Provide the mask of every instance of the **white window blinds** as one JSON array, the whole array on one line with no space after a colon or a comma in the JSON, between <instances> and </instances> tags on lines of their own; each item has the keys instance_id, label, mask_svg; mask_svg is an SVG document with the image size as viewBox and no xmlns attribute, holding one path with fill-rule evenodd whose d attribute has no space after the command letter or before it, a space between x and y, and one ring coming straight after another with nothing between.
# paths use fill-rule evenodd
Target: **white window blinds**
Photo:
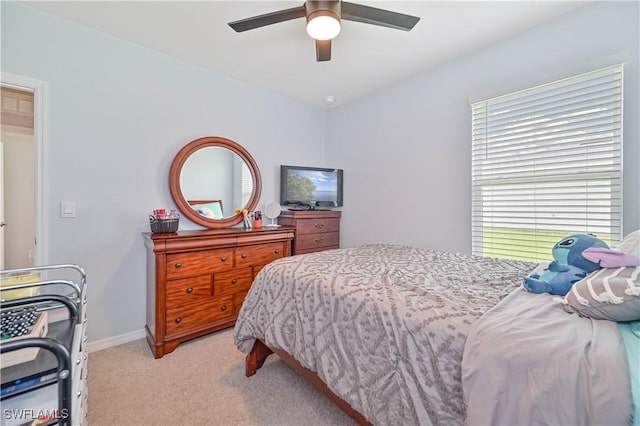
<instances>
[{"instance_id":1,"label":"white window blinds","mask_svg":"<svg viewBox=\"0 0 640 426\"><path fill-rule=\"evenodd\" d=\"M572 233L593 233L611 245L619 241L621 230L621 170L622 64L526 90L472 104L472 253L485 256L541 261L550 259L552 246L563 237Z\"/></svg>"},{"instance_id":2,"label":"white window blinds","mask_svg":"<svg viewBox=\"0 0 640 426\"><path fill-rule=\"evenodd\" d=\"M242 192L241 206L246 206L250 199L253 192L253 181L251 172L245 161L241 161L241 194Z\"/></svg>"}]
</instances>

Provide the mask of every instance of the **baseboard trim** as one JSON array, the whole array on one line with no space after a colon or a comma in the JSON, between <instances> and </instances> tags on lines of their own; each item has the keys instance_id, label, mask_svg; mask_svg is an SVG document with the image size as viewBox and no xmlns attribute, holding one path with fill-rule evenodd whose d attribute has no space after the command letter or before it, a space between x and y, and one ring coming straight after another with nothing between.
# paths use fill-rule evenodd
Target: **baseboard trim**
<instances>
[{"instance_id":1,"label":"baseboard trim","mask_svg":"<svg viewBox=\"0 0 640 426\"><path fill-rule=\"evenodd\" d=\"M87 343L87 352L89 353L94 352L116 346L136 340L145 338L146 334L144 329L140 329L135 331L104 339L93 342Z\"/></svg>"}]
</instances>

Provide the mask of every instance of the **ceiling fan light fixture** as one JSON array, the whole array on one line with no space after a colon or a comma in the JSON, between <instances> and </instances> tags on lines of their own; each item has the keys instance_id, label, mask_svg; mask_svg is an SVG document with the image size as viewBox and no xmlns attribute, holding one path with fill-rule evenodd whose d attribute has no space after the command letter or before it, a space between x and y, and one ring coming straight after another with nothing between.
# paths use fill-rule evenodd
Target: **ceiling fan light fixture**
<instances>
[{"instance_id":1,"label":"ceiling fan light fixture","mask_svg":"<svg viewBox=\"0 0 640 426\"><path fill-rule=\"evenodd\" d=\"M307 18L307 33L313 38L317 40L330 40L337 36L340 32L341 27L339 17L333 11L327 10L319 10L310 14Z\"/></svg>"},{"instance_id":2,"label":"ceiling fan light fixture","mask_svg":"<svg viewBox=\"0 0 640 426\"><path fill-rule=\"evenodd\" d=\"M408 31L416 25L421 18L388 10L352 3L340 0L305 0L304 5L251 17L228 23L231 28L237 32L241 32L304 17L306 21L308 34L315 40L316 62L331 61L332 40L341 32L341 20L351 21Z\"/></svg>"}]
</instances>

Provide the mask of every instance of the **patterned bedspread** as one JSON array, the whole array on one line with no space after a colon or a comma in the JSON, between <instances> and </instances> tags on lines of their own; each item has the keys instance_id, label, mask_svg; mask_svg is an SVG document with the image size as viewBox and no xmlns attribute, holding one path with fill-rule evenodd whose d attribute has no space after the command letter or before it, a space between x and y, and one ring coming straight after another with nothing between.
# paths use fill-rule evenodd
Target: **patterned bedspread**
<instances>
[{"instance_id":1,"label":"patterned bedspread","mask_svg":"<svg viewBox=\"0 0 640 426\"><path fill-rule=\"evenodd\" d=\"M469 255L390 245L368 245L283 258L267 265L256 278L240 312L234 331L234 341L239 350L248 353L257 337L269 346L286 351L305 367L316 372L329 388L375 425L444 424L463 424L464 416L461 377L461 361L466 336L471 326L478 318L521 284L522 278L536 266L530 263L477 257Z\"/></svg>"}]
</instances>

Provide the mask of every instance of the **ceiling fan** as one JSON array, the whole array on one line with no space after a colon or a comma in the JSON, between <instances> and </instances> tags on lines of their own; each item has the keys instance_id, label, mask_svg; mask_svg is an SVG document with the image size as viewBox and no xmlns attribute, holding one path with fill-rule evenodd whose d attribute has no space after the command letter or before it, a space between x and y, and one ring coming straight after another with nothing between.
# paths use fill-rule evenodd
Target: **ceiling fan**
<instances>
[{"instance_id":1,"label":"ceiling fan","mask_svg":"<svg viewBox=\"0 0 640 426\"><path fill-rule=\"evenodd\" d=\"M307 22L307 33L316 40L316 61L329 61L331 57L331 41L340 31L340 20L348 20L408 31L410 31L421 18L413 16L372 7L347 2L340 0L319 1L315 0L307 0L302 6L281 10L228 23L229 26L237 32L242 32L285 21L305 17Z\"/></svg>"}]
</instances>

